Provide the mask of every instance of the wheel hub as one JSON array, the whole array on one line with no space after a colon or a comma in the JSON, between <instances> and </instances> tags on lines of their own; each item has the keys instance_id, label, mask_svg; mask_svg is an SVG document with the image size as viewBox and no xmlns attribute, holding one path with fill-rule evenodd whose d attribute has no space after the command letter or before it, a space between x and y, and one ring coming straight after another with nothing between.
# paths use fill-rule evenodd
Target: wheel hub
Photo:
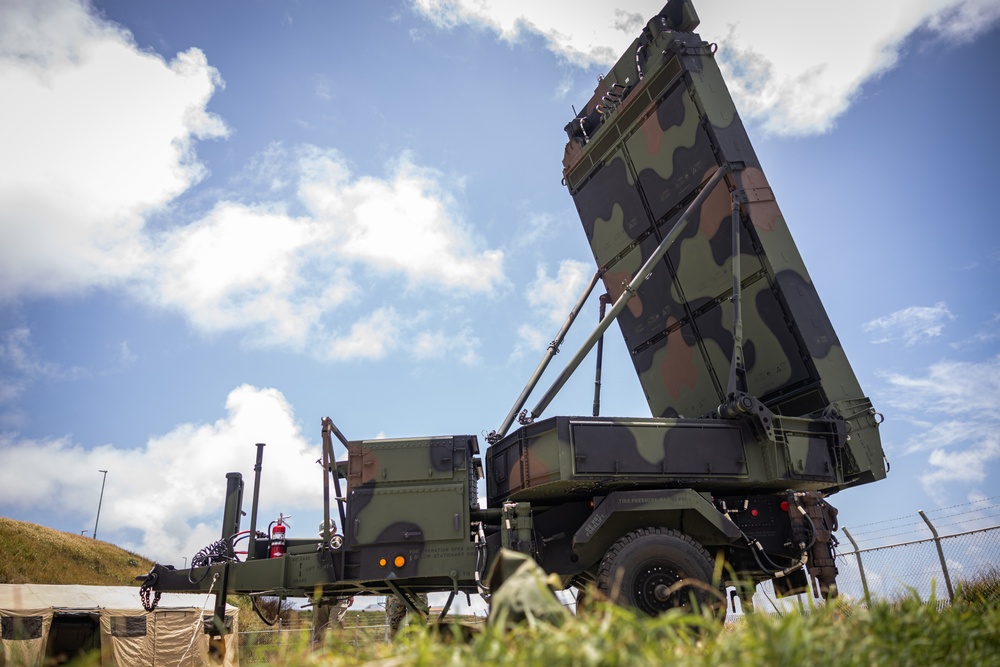
<instances>
[{"instance_id":1,"label":"wheel hub","mask_svg":"<svg viewBox=\"0 0 1000 667\"><path fill-rule=\"evenodd\" d=\"M680 578L675 571L662 564L649 564L638 573L634 581L633 591L637 606L647 613L654 615L661 613L669 609L683 606L682 591L675 591L671 592L671 588L677 584Z\"/></svg>"}]
</instances>

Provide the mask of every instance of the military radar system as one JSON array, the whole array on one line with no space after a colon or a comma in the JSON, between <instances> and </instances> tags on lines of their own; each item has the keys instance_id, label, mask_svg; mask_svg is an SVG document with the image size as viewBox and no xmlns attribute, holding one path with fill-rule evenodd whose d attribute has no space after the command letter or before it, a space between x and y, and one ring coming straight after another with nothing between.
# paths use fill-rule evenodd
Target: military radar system
<instances>
[{"instance_id":1,"label":"military radar system","mask_svg":"<svg viewBox=\"0 0 1000 667\"><path fill-rule=\"evenodd\" d=\"M568 124L563 174L598 266L589 286L502 425L487 437L485 472L476 435L348 441L328 418L323 421L324 531L319 538L285 539L281 521L266 533L257 530L260 448L249 531L240 531L243 479L230 472L220 541L194 558L187 571L157 564L143 580L143 598L151 606L158 591L213 591L222 605L226 592L330 598L359 594L398 594L409 608L427 613L418 593L441 591L489 594L487 572L504 548L527 554L567 586L594 586L612 600L653 615L697 600L713 605L723 585L748 586L772 579L778 593L835 594L835 510L824 498L842 489L882 479L887 474L878 429L880 418L859 386L790 234L715 61L715 48L693 32L700 22L689 0L669 0L599 83L593 96ZM539 418L553 397L614 321L621 329L653 417L560 416ZM599 282L608 292L601 322L531 411L522 408L577 313ZM347 461L334 460L333 437L347 447ZM232 544L245 536L250 544L241 562ZM487 504L479 507L477 484L485 476ZM331 519L331 484L337 512ZM516 417L521 427L508 434Z\"/></svg>"}]
</instances>

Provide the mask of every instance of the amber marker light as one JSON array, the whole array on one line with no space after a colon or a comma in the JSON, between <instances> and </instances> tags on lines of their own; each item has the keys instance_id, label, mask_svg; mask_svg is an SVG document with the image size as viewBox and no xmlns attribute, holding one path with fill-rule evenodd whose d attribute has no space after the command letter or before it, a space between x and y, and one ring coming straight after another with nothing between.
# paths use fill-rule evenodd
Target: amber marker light
<instances>
[{"instance_id":1,"label":"amber marker light","mask_svg":"<svg viewBox=\"0 0 1000 667\"><path fill-rule=\"evenodd\" d=\"M385 558L381 558L379 561L379 563L380 567L384 567L387 565L387 561Z\"/></svg>"},{"instance_id":2,"label":"amber marker light","mask_svg":"<svg viewBox=\"0 0 1000 667\"><path fill-rule=\"evenodd\" d=\"M394 563L395 567L400 568L404 566L405 564L405 558L400 555L395 557Z\"/></svg>"}]
</instances>

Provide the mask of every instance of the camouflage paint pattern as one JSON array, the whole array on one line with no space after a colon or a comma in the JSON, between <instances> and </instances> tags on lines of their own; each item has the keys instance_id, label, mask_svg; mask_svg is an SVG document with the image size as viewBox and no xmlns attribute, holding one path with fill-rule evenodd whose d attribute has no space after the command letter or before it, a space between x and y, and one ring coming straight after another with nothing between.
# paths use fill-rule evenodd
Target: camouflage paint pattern
<instances>
[{"instance_id":1,"label":"camouflage paint pattern","mask_svg":"<svg viewBox=\"0 0 1000 667\"><path fill-rule=\"evenodd\" d=\"M670 0L599 84L594 97L569 126L563 173L610 296L617 297L722 164L732 168L691 213L690 222L617 319L654 417L650 418L554 417L525 426L488 448L487 509L479 510L475 488L482 475L477 439L469 435L348 442L346 520L341 545L323 544L314 539L288 539L286 556L266 559L266 539L251 560L182 570L156 565L147 584L157 591L268 592L313 598L403 591L409 596L444 590L476 592L485 567L504 547L530 555L567 585L591 581L604 553L622 534L651 526L677 530L705 545L720 547L736 571L757 582L770 577L751 557L751 539L785 567L799 558L786 535L793 530L782 500L834 491L885 477L875 411L859 386L800 257L713 58L714 49L692 32L699 20L688 0ZM742 417L723 409L733 353L732 194L738 197L744 359L749 396L738 396ZM242 491L241 475L229 474L223 539L238 532Z\"/></svg>"},{"instance_id":2,"label":"camouflage paint pattern","mask_svg":"<svg viewBox=\"0 0 1000 667\"><path fill-rule=\"evenodd\" d=\"M386 597L386 620L388 627L390 638L394 638L402 626L403 622L409 614L408 610L405 604L398 595L393 594ZM427 594L421 592L418 596L425 606L429 605Z\"/></svg>"},{"instance_id":3,"label":"camouflage paint pattern","mask_svg":"<svg viewBox=\"0 0 1000 667\"><path fill-rule=\"evenodd\" d=\"M476 548L471 531L473 513L478 510L477 480L482 476L477 437L465 435L440 437L348 442L347 481L347 520L341 548L326 548L314 538L288 538L286 555L279 558L258 557L244 562L183 570L158 565L154 567L156 591L207 591L215 585L217 574L230 594L281 590L288 596L313 597L339 597L357 594L391 594L387 581L414 594L429 591L458 589L475 593ZM230 490L243 484L238 472L226 477ZM240 506L234 502L228 512L238 518ZM260 551L266 555L266 540L260 540Z\"/></svg>"},{"instance_id":4,"label":"camouflage paint pattern","mask_svg":"<svg viewBox=\"0 0 1000 667\"><path fill-rule=\"evenodd\" d=\"M347 525L345 529L349 543L360 551L359 578L383 579L391 574L394 579L435 576L472 579L475 557L470 528L472 511L478 508L478 496L476 492L478 442L475 436L447 436L431 438L387 439L350 442L348 446Z\"/></svg>"},{"instance_id":5,"label":"camouflage paint pattern","mask_svg":"<svg viewBox=\"0 0 1000 667\"><path fill-rule=\"evenodd\" d=\"M757 413L768 421L766 427L760 419L736 420L710 419L554 417L526 426L488 449L487 498L491 507L507 501L528 501L548 504L605 494L624 489L689 489L706 492L736 492L741 489L782 492L788 489L835 492L860 473L849 449L844 444L848 432L866 412L849 425L837 420L819 420L774 415L758 404Z\"/></svg>"},{"instance_id":6,"label":"camouflage paint pattern","mask_svg":"<svg viewBox=\"0 0 1000 667\"><path fill-rule=\"evenodd\" d=\"M583 561L592 561L600 559L611 545L623 534L652 525L662 528L678 530L693 538L702 546L723 546L736 542L740 536L738 530L719 513L708 494L701 494L689 489L665 490L618 491L608 495L576 532L573 538L576 552ZM656 517L655 523L650 524L652 515Z\"/></svg>"},{"instance_id":7,"label":"camouflage paint pattern","mask_svg":"<svg viewBox=\"0 0 1000 667\"><path fill-rule=\"evenodd\" d=\"M688 206L720 163L734 168L693 214L693 220L617 319L653 416L666 418L707 416L725 401L734 341L732 331L732 191L740 198L740 250L744 358L749 392L777 415L854 418L858 416L837 411L847 403L866 400L802 261L715 61L714 48L694 33L668 30L673 23L662 15L655 18L600 83L582 112L568 124L563 173L610 296L614 300ZM883 453L873 416L858 423L849 444L857 475L841 482L846 485L884 478ZM684 29L696 28L697 18L688 1L671 1L661 13L685 18Z\"/></svg>"}]
</instances>

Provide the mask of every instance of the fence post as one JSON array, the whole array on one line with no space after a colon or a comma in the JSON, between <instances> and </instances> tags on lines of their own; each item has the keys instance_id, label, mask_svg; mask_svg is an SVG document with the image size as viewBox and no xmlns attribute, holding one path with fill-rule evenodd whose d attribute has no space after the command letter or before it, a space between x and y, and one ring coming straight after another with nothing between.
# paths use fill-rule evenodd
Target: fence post
<instances>
[{"instance_id":1,"label":"fence post","mask_svg":"<svg viewBox=\"0 0 1000 667\"><path fill-rule=\"evenodd\" d=\"M931 530L937 550L949 597L950 602L954 602L954 593L941 543L940 538L935 528L923 510L917 510L919 514Z\"/></svg>"},{"instance_id":2,"label":"fence post","mask_svg":"<svg viewBox=\"0 0 1000 667\"><path fill-rule=\"evenodd\" d=\"M862 583L866 607L871 607L871 601L869 589L863 565L859 548L855 540L848 531L846 527L841 528L853 546L860 574Z\"/></svg>"}]
</instances>

